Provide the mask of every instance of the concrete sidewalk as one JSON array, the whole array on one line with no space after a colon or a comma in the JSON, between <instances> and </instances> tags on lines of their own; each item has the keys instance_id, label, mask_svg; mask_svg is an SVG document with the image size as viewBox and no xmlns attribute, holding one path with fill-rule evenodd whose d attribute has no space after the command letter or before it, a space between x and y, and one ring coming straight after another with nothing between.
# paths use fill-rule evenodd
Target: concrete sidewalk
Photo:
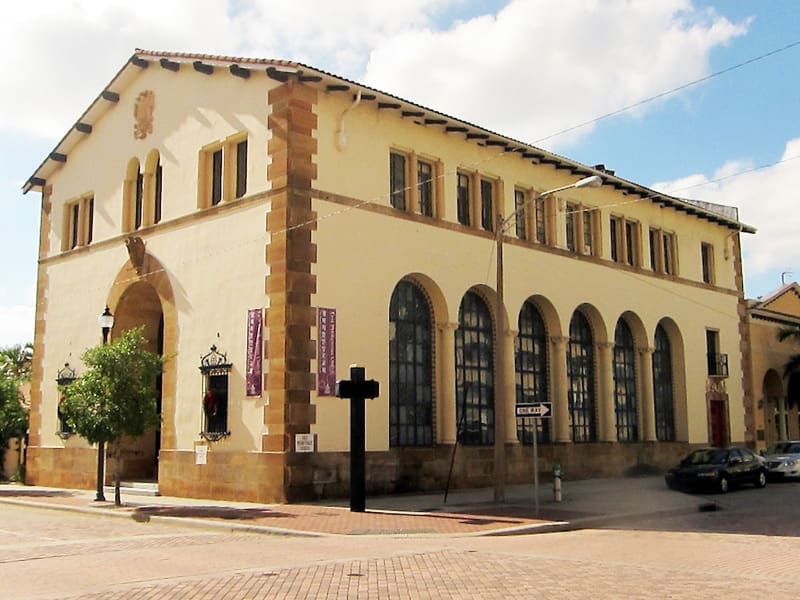
<instances>
[{"instance_id":1,"label":"concrete sidewalk","mask_svg":"<svg viewBox=\"0 0 800 600\"><path fill-rule=\"evenodd\" d=\"M12 484L0 484L0 503L17 504L127 518L139 521L163 520L198 526L297 536L364 535L513 535L582 528L619 523L644 516L696 511L702 499L668 490L661 476L564 481L561 502L554 502L551 484L540 485L538 515L535 507L533 485L507 486L505 503L494 503L492 488L450 491L446 504L442 493L367 497L365 513L350 512L348 499L302 504L264 504L156 496L147 498L123 489L121 508L113 505L113 489L106 488L106 502L96 502L94 490L72 490Z\"/></svg>"}]
</instances>

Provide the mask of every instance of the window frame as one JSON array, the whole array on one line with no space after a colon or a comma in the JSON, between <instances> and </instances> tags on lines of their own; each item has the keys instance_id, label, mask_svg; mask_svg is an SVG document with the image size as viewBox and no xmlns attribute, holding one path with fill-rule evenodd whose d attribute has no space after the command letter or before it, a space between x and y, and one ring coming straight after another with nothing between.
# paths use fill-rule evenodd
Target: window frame
<instances>
[{"instance_id":1,"label":"window frame","mask_svg":"<svg viewBox=\"0 0 800 600\"><path fill-rule=\"evenodd\" d=\"M89 192L77 197L65 201L63 208L63 216L61 250L65 251L74 250L91 244L94 236L93 230L94 226L94 209L95 201L93 193Z\"/></svg>"},{"instance_id":2,"label":"window frame","mask_svg":"<svg viewBox=\"0 0 800 600\"><path fill-rule=\"evenodd\" d=\"M407 210L408 204L408 188L407 184L408 178L408 155L391 149L389 160L390 206L398 210Z\"/></svg>"},{"instance_id":3,"label":"window frame","mask_svg":"<svg viewBox=\"0 0 800 600\"><path fill-rule=\"evenodd\" d=\"M636 352L633 334L629 325L623 318L616 324L612 362L614 386L614 396L615 418L617 440L621 442L636 442L639 438Z\"/></svg>"},{"instance_id":4,"label":"window frame","mask_svg":"<svg viewBox=\"0 0 800 600\"><path fill-rule=\"evenodd\" d=\"M469 227L472 225L472 177L469 173L462 171L457 171L456 176L456 192L457 214L457 221L462 225Z\"/></svg>"},{"instance_id":5,"label":"window frame","mask_svg":"<svg viewBox=\"0 0 800 600\"><path fill-rule=\"evenodd\" d=\"M713 286L716 282L715 264L714 255L714 248L712 244L707 242L701 242L701 261L702 281Z\"/></svg>"},{"instance_id":6,"label":"window frame","mask_svg":"<svg viewBox=\"0 0 800 600\"><path fill-rule=\"evenodd\" d=\"M593 333L588 319L581 311L576 311L570 321L567 349L567 370L569 426L573 443L589 443L597 441L598 424L596 411L597 407L596 364Z\"/></svg>"},{"instance_id":7,"label":"window frame","mask_svg":"<svg viewBox=\"0 0 800 600\"><path fill-rule=\"evenodd\" d=\"M518 319L518 332L515 338L515 403L547 402L549 398L548 371L548 341L546 324L539 308L531 300L526 300L521 309ZM517 419L517 435L519 442L525 445L532 445L535 430L538 443L546 443L551 440L550 419L536 419L534 424L527 423L528 419Z\"/></svg>"},{"instance_id":8,"label":"window frame","mask_svg":"<svg viewBox=\"0 0 800 600\"><path fill-rule=\"evenodd\" d=\"M207 144L200 149L198 160L198 208L209 208L245 197L247 192L248 178L248 169L249 139L247 131L240 131L220 140Z\"/></svg>"},{"instance_id":9,"label":"window frame","mask_svg":"<svg viewBox=\"0 0 800 600\"><path fill-rule=\"evenodd\" d=\"M652 359L653 392L656 427L656 437L658 441L676 441L674 381L672 358L671 340L663 326L659 323L656 328L654 339L654 349Z\"/></svg>"}]
</instances>

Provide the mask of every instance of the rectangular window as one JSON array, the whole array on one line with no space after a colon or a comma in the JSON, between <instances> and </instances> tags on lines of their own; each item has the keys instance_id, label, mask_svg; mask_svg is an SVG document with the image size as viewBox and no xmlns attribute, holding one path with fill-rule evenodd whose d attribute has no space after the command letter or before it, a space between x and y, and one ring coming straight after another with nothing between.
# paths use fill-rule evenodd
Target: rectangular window
<instances>
[{"instance_id":1,"label":"rectangular window","mask_svg":"<svg viewBox=\"0 0 800 600\"><path fill-rule=\"evenodd\" d=\"M622 254L620 245L621 237L621 230L622 222L618 217L610 216L610 224L611 260L615 262L621 262L622 258Z\"/></svg>"},{"instance_id":2,"label":"rectangular window","mask_svg":"<svg viewBox=\"0 0 800 600\"><path fill-rule=\"evenodd\" d=\"M595 251L594 236L594 211L588 210L582 210L583 240L583 247L582 252L587 255L593 255Z\"/></svg>"},{"instance_id":3,"label":"rectangular window","mask_svg":"<svg viewBox=\"0 0 800 600\"><path fill-rule=\"evenodd\" d=\"M468 226L471 224L470 211L471 198L470 181L469 175L462 173L457 173L457 214L458 222Z\"/></svg>"},{"instance_id":4,"label":"rectangular window","mask_svg":"<svg viewBox=\"0 0 800 600\"><path fill-rule=\"evenodd\" d=\"M515 207L515 230L517 238L524 240L528 240L527 231L528 214L527 207L527 200L525 191L517 189L514 190Z\"/></svg>"},{"instance_id":5,"label":"rectangular window","mask_svg":"<svg viewBox=\"0 0 800 600\"><path fill-rule=\"evenodd\" d=\"M395 152L390 152L390 200L391 206L399 210L406 210L406 156Z\"/></svg>"},{"instance_id":6,"label":"rectangular window","mask_svg":"<svg viewBox=\"0 0 800 600\"><path fill-rule=\"evenodd\" d=\"M248 143L246 139L239 142L236 147L236 185L235 198L241 198L246 194L247 180L247 153Z\"/></svg>"},{"instance_id":7,"label":"rectangular window","mask_svg":"<svg viewBox=\"0 0 800 600\"><path fill-rule=\"evenodd\" d=\"M214 206L219 204L222 200L223 178L223 152L221 148L213 152L212 157L211 180L211 205Z\"/></svg>"},{"instance_id":8,"label":"rectangular window","mask_svg":"<svg viewBox=\"0 0 800 600\"><path fill-rule=\"evenodd\" d=\"M247 190L248 141L246 133L236 133L222 140L209 144L201 149L199 163L198 198L198 208L208 208L246 196Z\"/></svg>"},{"instance_id":9,"label":"rectangular window","mask_svg":"<svg viewBox=\"0 0 800 600\"><path fill-rule=\"evenodd\" d=\"M708 368L708 375L714 377L727 377L729 373L728 370L728 355L720 353L720 348L719 331L715 330L707 329L706 333Z\"/></svg>"},{"instance_id":10,"label":"rectangular window","mask_svg":"<svg viewBox=\"0 0 800 600\"><path fill-rule=\"evenodd\" d=\"M64 209L61 250L66 251L90 244L93 238L94 214L94 197L91 193L83 197L65 202Z\"/></svg>"},{"instance_id":11,"label":"rectangular window","mask_svg":"<svg viewBox=\"0 0 800 600\"><path fill-rule=\"evenodd\" d=\"M649 233L650 259L650 269L655 272L660 271L660 267L658 258L660 254L659 250L660 244L659 230L650 228Z\"/></svg>"},{"instance_id":12,"label":"rectangular window","mask_svg":"<svg viewBox=\"0 0 800 600\"><path fill-rule=\"evenodd\" d=\"M481 179L480 185L481 197L481 225L484 230L489 231L494 231L494 185L492 181L484 179Z\"/></svg>"},{"instance_id":13,"label":"rectangular window","mask_svg":"<svg viewBox=\"0 0 800 600\"><path fill-rule=\"evenodd\" d=\"M663 269L666 274L674 275L676 274L675 261L675 251L674 234L664 232L662 233L663 245Z\"/></svg>"},{"instance_id":14,"label":"rectangular window","mask_svg":"<svg viewBox=\"0 0 800 600\"><path fill-rule=\"evenodd\" d=\"M628 265L635 266L639 266L639 250L637 233L638 229L636 223L631 221L625 221L625 248L626 252L625 257L625 261Z\"/></svg>"},{"instance_id":15,"label":"rectangular window","mask_svg":"<svg viewBox=\"0 0 800 600\"><path fill-rule=\"evenodd\" d=\"M546 208L546 202L545 198L536 198L534 205L535 207L535 241L542 244L547 244L547 230L546 225L547 221Z\"/></svg>"},{"instance_id":16,"label":"rectangular window","mask_svg":"<svg viewBox=\"0 0 800 600\"><path fill-rule=\"evenodd\" d=\"M715 279L714 276L714 262L713 245L706 243L701 243L702 276L703 282L713 284Z\"/></svg>"},{"instance_id":17,"label":"rectangular window","mask_svg":"<svg viewBox=\"0 0 800 600\"><path fill-rule=\"evenodd\" d=\"M571 203L566 203L566 243L567 249L574 252L577 246L576 242L578 211L578 206Z\"/></svg>"},{"instance_id":18,"label":"rectangular window","mask_svg":"<svg viewBox=\"0 0 800 600\"><path fill-rule=\"evenodd\" d=\"M94 197L92 196L85 200L86 212L86 244L88 245L92 242L93 234L94 208Z\"/></svg>"},{"instance_id":19,"label":"rectangular window","mask_svg":"<svg viewBox=\"0 0 800 600\"><path fill-rule=\"evenodd\" d=\"M71 218L71 222L69 234L69 248L72 249L78 247L79 243L79 225L80 221L79 217L80 211L80 204L76 202L70 206Z\"/></svg>"},{"instance_id":20,"label":"rectangular window","mask_svg":"<svg viewBox=\"0 0 800 600\"><path fill-rule=\"evenodd\" d=\"M433 217L433 212L434 196L433 167L432 163L421 161L417 161L418 196L418 205L419 213L424 216Z\"/></svg>"}]
</instances>

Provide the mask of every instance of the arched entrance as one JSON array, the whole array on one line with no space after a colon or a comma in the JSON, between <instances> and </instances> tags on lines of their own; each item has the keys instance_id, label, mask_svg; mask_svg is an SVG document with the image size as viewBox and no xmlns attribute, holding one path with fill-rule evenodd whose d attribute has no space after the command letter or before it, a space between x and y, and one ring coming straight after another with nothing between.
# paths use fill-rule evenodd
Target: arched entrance
<instances>
[{"instance_id":1,"label":"arched entrance","mask_svg":"<svg viewBox=\"0 0 800 600\"><path fill-rule=\"evenodd\" d=\"M127 287L120 297L116 307L113 334L117 335L126 330L138 327L144 327L143 335L148 342L145 349L158 354L164 354L164 316L158 294L151 284L144 281L139 281ZM147 432L139 438L124 438L122 446L122 462L120 475L123 480L158 480L158 459L161 446L161 430L160 425L156 430ZM163 379L160 375L156 382L157 390L157 408L160 417L162 405Z\"/></svg>"},{"instance_id":2,"label":"arched entrance","mask_svg":"<svg viewBox=\"0 0 800 600\"><path fill-rule=\"evenodd\" d=\"M787 432L786 412L783 400L784 395L783 390L783 384L780 375L774 369L770 369L764 376L762 391L765 435L765 441L768 447L772 445L777 441L786 438Z\"/></svg>"}]
</instances>

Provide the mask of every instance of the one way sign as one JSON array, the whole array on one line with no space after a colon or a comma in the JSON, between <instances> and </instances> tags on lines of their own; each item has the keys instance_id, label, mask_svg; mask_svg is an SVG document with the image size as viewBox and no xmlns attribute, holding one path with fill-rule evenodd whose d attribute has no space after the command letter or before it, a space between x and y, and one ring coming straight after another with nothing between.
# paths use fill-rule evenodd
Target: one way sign
<instances>
[{"instance_id":1,"label":"one way sign","mask_svg":"<svg viewBox=\"0 0 800 600\"><path fill-rule=\"evenodd\" d=\"M538 402L536 403L523 403L515 405L516 411L516 417L526 417L551 418L551 402Z\"/></svg>"}]
</instances>

